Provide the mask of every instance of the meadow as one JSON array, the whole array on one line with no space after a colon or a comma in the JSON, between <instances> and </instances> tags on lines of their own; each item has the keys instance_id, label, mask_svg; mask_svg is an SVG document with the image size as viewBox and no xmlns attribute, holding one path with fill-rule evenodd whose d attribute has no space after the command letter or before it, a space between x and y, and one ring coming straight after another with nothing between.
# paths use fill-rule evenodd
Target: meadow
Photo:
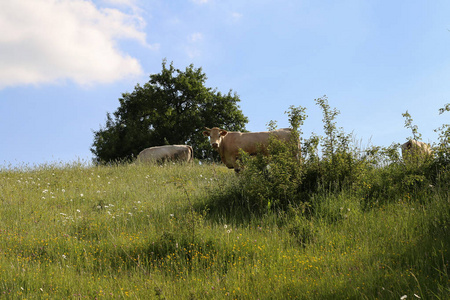
<instances>
[{"instance_id":1,"label":"meadow","mask_svg":"<svg viewBox=\"0 0 450 300\"><path fill-rule=\"evenodd\" d=\"M87 166L79 163L0 170L0 299L113 299L117 298L156 299L450 299L450 198L448 178L435 178L432 185L422 178L404 188L396 187L393 174L407 171L400 162L393 170L389 166L367 169L356 185L346 185L338 189L319 186L307 194L307 201L293 202L280 209L255 209L244 195L241 183L246 174L237 176L222 165L197 163L191 164L142 165L120 164L105 166Z\"/></svg>"}]
</instances>

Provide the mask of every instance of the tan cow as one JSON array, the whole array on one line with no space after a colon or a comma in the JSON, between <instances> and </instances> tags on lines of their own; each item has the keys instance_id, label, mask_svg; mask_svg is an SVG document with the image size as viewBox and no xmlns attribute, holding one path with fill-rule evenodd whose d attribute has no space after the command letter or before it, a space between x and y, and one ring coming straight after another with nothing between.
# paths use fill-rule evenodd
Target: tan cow
<instances>
[{"instance_id":1,"label":"tan cow","mask_svg":"<svg viewBox=\"0 0 450 300\"><path fill-rule=\"evenodd\" d=\"M239 148L251 155L256 154L260 147L267 147L269 140L269 135L273 134L283 141L288 141L291 136L291 129L280 129L275 131L265 132L247 132L243 133L239 132L231 132L215 127L211 129L207 128L203 133L204 136L210 136L210 143L213 148L219 152L222 162L229 168L234 168L238 173L239 167L237 160L239 153Z\"/></svg>"},{"instance_id":2,"label":"tan cow","mask_svg":"<svg viewBox=\"0 0 450 300\"><path fill-rule=\"evenodd\" d=\"M422 160L428 156L432 155L432 152L430 146L426 143L414 140L410 140L402 145L401 144L402 156L403 160L406 161L410 161L413 159L418 160L419 158Z\"/></svg>"},{"instance_id":3,"label":"tan cow","mask_svg":"<svg viewBox=\"0 0 450 300\"><path fill-rule=\"evenodd\" d=\"M138 154L137 161L139 163L152 163L170 161L175 161L188 162L193 161L193 150L191 146L185 145L166 145L164 146L159 146L147 148L143 150Z\"/></svg>"}]
</instances>

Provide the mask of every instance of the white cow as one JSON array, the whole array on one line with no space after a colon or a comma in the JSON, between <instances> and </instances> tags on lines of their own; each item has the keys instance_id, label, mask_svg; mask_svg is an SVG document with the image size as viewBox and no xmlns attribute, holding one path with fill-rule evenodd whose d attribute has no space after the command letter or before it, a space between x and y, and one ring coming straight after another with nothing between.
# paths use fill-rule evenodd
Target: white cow
<instances>
[{"instance_id":1,"label":"white cow","mask_svg":"<svg viewBox=\"0 0 450 300\"><path fill-rule=\"evenodd\" d=\"M137 159L137 163L152 163L170 161L174 161L189 162L193 161L193 150L191 146L187 145L166 145L164 146L159 146L147 148L143 150L138 154Z\"/></svg>"},{"instance_id":2,"label":"white cow","mask_svg":"<svg viewBox=\"0 0 450 300\"><path fill-rule=\"evenodd\" d=\"M430 146L426 143L414 140L410 140L402 145L401 144L402 156L403 160L406 161L411 161L411 159L422 159L432 155L432 152Z\"/></svg>"}]
</instances>

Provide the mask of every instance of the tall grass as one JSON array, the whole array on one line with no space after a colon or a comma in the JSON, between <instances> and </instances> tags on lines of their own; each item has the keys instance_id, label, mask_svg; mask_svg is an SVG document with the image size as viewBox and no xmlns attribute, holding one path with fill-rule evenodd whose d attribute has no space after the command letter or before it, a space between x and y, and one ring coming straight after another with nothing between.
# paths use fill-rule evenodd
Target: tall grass
<instances>
[{"instance_id":1,"label":"tall grass","mask_svg":"<svg viewBox=\"0 0 450 300\"><path fill-rule=\"evenodd\" d=\"M361 194L349 188L335 192L323 189L312 196L310 214L305 214L300 206L291 206L285 210L250 211L238 206L231 192L239 178L225 167L213 165L183 165L145 166L125 165L90 167L74 165L63 167L45 166L32 170L2 170L0 178L0 293L4 298L51 299L117 298L162 299L331 299L398 299L402 296L443 299L449 296L450 202L448 190L432 188L425 194L413 192L368 208Z\"/></svg>"}]
</instances>

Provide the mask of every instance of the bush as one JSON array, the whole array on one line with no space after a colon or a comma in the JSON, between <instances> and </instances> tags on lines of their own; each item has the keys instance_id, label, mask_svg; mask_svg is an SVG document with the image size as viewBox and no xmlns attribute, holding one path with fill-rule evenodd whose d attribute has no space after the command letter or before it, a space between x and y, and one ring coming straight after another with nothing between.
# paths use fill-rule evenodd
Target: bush
<instances>
[{"instance_id":1,"label":"bush","mask_svg":"<svg viewBox=\"0 0 450 300\"><path fill-rule=\"evenodd\" d=\"M293 152L296 146L298 150L298 143L295 142L295 133L293 133L293 138L288 144L273 137L270 138L268 150L270 154L266 156L260 153L254 157L250 157L247 153L241 153L242 157L242 162L245 167L239 176L239 189L243 199L252 209L261 210L269 210L274 208L283 209L290 204L304 201L298 191L302 181L303 167L300 161Z\"/></svg>"},{"instance_id":2,"label":"bush","mask_svg":"<svg viewBox=\"0 0 450 300\"><path fill-rule=\"evenodd\" d=\"M269 139L268 156L262 152L253 157L241 151L242 171L221 196L227 204L237 208L246 208L251 215L256 212L265 213L272 211L285 212L287 208L311 207L305 213L310 214L315 206L313 202L318 193L339 193L343 191L349 191L361 201L362 208L367 209L395 201L406 201L414 197L424 199L436 188L447 189L450 179L448 142L450 138L450 131L447 124L440 128L440 144L435 147L435 156L427 158L413 164L402 161L399 150L400 144L395 143L385 148L373 146L363 150L354 143L352 134L346 134L343 129L336 126L335 118L339 114L338 110L330 108L326 96L315 100L322 110L325 136L312 135L302 143L301 160L295 155L298 151L298 142L301 138L301 126L306 118L305 108L291 106L288 112L293 138L287 143L279 140L274 136ZM411 129L415 138L421 138L417 126L413 125L411 116L406 113L407 121L404 126ZM276 122L272 121L268 123L271 130L275 129Z\"/></svg>"}]
</instances>

